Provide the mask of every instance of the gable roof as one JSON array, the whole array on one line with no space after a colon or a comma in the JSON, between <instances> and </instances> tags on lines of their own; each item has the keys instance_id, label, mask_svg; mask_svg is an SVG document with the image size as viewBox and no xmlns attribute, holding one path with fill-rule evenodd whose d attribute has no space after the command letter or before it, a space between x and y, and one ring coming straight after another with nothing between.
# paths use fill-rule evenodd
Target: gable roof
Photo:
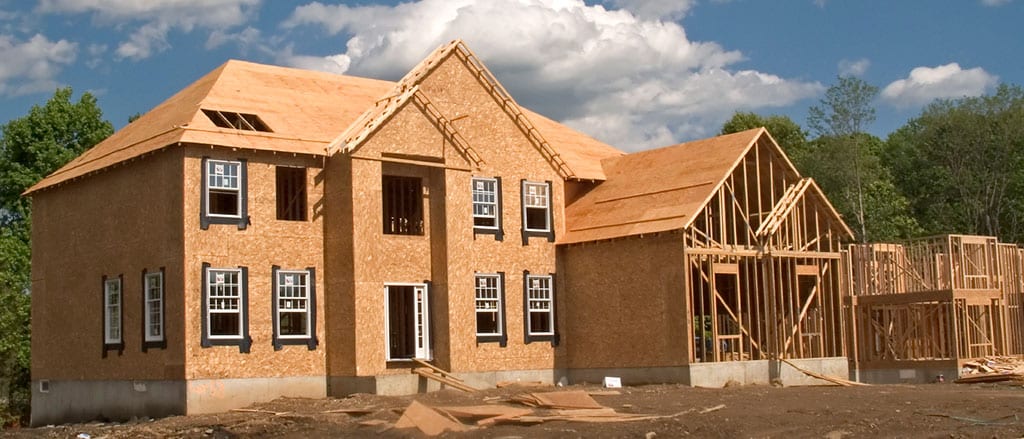
<instances>
[{"instance_id":1,"label":"gable roof","mask_svg":"<svg viewBox=\"0 0 1024 439\"><path fill-rule=\"evenodd\" d=\"M785 157L763 127L740 132L627 155L602 161L607 179L566 208L566 233L559 239L558 243L578 243L687 228L751 149L764 137ZM810 183L812 190L838 219L838 215L814 184ZM800 174L786 158L786 164L796 176Z\"/></svg>"},{"instance_id":2,"label":"gable roof","mask_svg":"<svg viewBox=\"0 0 1024 439\"><path fill-rule=\"evenodd\" d=\"M51 187L145 155L171 145L186 143L326 156L328 146L346 132L360 116L378 106L379 100L390 95L401 83L230 60L201 78L28 189L25 194ZM552 147L557 156L567 158L568 167L581 170L574 174L577 178L603 179L597 159L622 154L618 150L554 121L538 123L536 135L559 140ZM247 131L218 127L203 113L203 109L257 115L273 132ZM405 78L418 78L428 72L431 55ZM457 47L465 47L457 40L434 52L450 53ZM532 119L542 119L533 113L523 110Z\"/></svg>"}]
</instances>

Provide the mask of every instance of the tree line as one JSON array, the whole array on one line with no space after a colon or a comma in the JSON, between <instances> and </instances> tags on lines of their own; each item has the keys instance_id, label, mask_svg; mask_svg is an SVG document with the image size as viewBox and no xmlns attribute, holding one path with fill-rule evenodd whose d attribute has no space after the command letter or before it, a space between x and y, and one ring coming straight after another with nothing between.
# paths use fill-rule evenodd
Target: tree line
<instances>
[{"instance_id":1,"label":"tree line","mask_svg":"<svg viewBox=\"0 0 1024 439\"><path fill-rule=\"evenodd\" d=\"M875 119L874 103L879 89L856 77L839 77L818 104L808 109L807 130L786 116L738 112L721 127L722 135L765 125L804 176L813 177L853 231L858 242L880 242L951 233L997 236L1004 242L1024 243L1024 89L1015 85L1001 84L992 94L954 99L939 99L924 107L921 113L883 139L867 133L866 129Z\"/></svg>"}]
</instances>

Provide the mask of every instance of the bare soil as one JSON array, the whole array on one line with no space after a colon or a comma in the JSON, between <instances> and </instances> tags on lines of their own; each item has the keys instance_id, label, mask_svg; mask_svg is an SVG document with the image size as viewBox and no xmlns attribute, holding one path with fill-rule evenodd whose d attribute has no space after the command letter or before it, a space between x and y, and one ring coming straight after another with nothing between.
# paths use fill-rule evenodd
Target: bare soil
<instances>
[{"instance_id":1,"label":"bare soil","mask_svg":"<svg viewBox=\"0 0 1024 439\"><path fill-rule=\"evenodd\" d=\"M825 437L830 439L864 437L1007 438L1024 437L1024 389L1019 382L983 384L878 385L867 387L795 387L739 386L717 389L695 388L678 385L652 385L621 388L618 395L595 395L594 400L621 413L681 415L653 420L613 423L590 423L553 421L532 425L498 425L457 433L447 432L440 437L499 438L569 437L691 437L729 438L752 437ZM311 399L283 398L248 408L254 411L135 420L123 423L87 423L0 431L0 436L16 438L74 438L82 432L96 438L172 437L187 438L278 437L295 438L318 437L425 437L419 430L393 428L405 407L414 399L431 407L494 404L513 404L506 400L517 393L563 390L549 387L515 387L466 393L453 390L401 397L359 394L344 398ZM367 409L366 414L324 413L334 409ZM569 386L573 389L603 390L595 386Z\"/></svg>"}]
</instances>

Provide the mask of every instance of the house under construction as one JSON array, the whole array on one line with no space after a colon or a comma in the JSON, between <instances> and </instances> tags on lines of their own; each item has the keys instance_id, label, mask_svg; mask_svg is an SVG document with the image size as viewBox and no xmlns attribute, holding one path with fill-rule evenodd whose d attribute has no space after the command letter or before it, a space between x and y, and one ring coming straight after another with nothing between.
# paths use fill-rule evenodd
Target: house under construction
<instances>
[{"instance_id":1,"label":"house under construction","mask_svg":"<svg viewBox=\"0 0 1024 439\"><path fill-rule=\"evenodd\" d=\"M860 380L872 382L918 382L934 380L938 376L956 377L966 361L980 357L1000 355L1021 355L1024 351L1024 314L1021 307L1024 276L1024 250L1012 244L999 243L996 237L955 235L945 235L911 241L901 244L866 244L849 246L848 273L851 295L849 299L851 360Z\"/></svg>"}]
</instances>

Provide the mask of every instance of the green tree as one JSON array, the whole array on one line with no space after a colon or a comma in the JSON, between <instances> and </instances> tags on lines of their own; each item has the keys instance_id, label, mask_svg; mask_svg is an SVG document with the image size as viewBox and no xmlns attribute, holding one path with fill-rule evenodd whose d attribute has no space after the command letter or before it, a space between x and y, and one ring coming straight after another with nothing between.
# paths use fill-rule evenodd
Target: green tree
<instances>
[{"instance_id":1,"label":"green tree","mask_svg":"<svg viewBox=\"0 0 1024 439\"><path fill-rule=\"evenodd\" d=\"M818 137L816 141L821 149L830 150L835 154L818 158L841 161L841 166L834 167L833 171L839 173L832 176L840 180L845 193L852 189L852 207L846 213L852 213L854 230L860 242L868 242L868 230L865 200L865 190L872 182L869 174L876 160L871 157L870 150L860 143L865 130L875 119L875 110L872 104L878 93L878 88L858 78L850 76L840 76L835 84L829 87L819 105L810 107L808 115L808 125Z\"/></svg>"},{"instance_id":2,"label":"green tree","mask_svg":"<svg viewBox=\"0 0 1024 439\"><path fill-rule=\"evenodd\" d=\"M794 163L800 168L799 162L807 151L807 133L802 127L787 116L779 115L762 116L752 112L736 112L729 120L725 122L721 130L721 134L728 134L761 127L765 127Z\"/></svg>"},{"instance_id":3,"label":"green tree","mask_svg":"<svg viewBox=\"0 0 1024 439\"><path fill-rule=\"evenodd\" d=\"M72 91L69 87L57 90L43 106L33 106L27 115L0 126L0 390L7 392L0 395L0 401L6 401L7 407L0 405L0 425L27 415L29 403L30 314L30 200L21 196L26 189L113 133L113 126L103 119L95 98L90 93L84 93L77 102L72 102Z\"/></svg>"},{"instance_id":4,"label":"green tree","mask_svg":"<svg viewBox=\"0 0 1024 439\"><path fill-rule=\"evenodd\" d=\"M991 95L950 100L938 100L927 106L920 115L889 136L885 155L893 170L897 187L909 196L912 210L928 233L965 233L997 236L1008 241L1024 242L1024 126L1024 88L1003 84Z\"/></svg>"}]
</instances>

